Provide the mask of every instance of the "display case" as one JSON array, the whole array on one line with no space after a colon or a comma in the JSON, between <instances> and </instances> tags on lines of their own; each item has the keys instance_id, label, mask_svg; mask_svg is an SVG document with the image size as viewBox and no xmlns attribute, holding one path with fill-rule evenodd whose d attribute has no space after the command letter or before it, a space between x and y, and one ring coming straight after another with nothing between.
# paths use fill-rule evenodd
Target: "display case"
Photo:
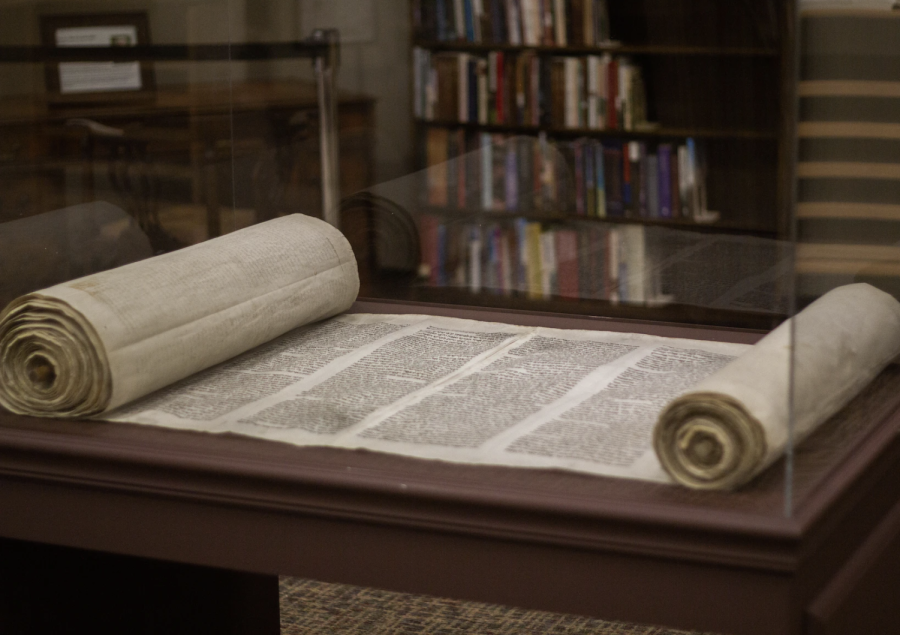
<instances>
[{"instance_id":1,"label":"display case","mask_svg":"<svg viewBox=\"0 0 900 635\"><path fill-rule=\"evenodd\" d=\"M808 9L789 0L759 2L572 0L394 0L340 11L315 2L151 1L140 3L0 3L0 306L0 546L0 598L0 632L38 623L48 633L74 622L96 629L195 632L204 623L224 632L278 632L277 576L294 576L724 635L892 632L900 626L893 581L900 552L898 465L900 314L891 272L896 146L896 10ZM47 576L69 587L64 597L41 590Z\"/></svg>"}]
</instances>

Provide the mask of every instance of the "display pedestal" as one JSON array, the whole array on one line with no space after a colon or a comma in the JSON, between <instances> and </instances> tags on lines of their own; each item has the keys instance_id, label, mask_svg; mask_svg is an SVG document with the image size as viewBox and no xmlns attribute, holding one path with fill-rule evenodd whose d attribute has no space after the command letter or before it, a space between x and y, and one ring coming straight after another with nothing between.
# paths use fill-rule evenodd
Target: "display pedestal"
<instances>
[{"instance_id":1,"label":"display pedestal","mask_svg":"<svg viewBox=\"0 0 900 635\"><path fill-rule=\"evenodd\" d=\"M63 633L119 634L123 633L189 635L277 635L280 630L277 576L258 575L9 540L0 540L0 632L56 635Z\"/></svg>"},{"instance_id":2,"label":"display pedestal","mask_svg":"<svg viewBox=\"0 0 900 635\"><path fill-rule=\"evenodd\" d=\"M806 440L794 457L790 515L786 515L784 467L778 463L738 492L697 492L674 486L548 470L450 464L372 452L295 446L229 435L200 434L118 423L49 420L0 414L0 538L193 565L164 572L145 594L162 593L151 604L168 607L164 613L193 633L196 618L234 628L252 622L256 633L270 631L277 600L276 574L730 635L900 633L900 596L895 578L900 562L900 368L890 367L841 413ZM643 332L666 336L753 342L760 333L590 318L383 302L357 302L354 311L390 313L417 312L522 324ZM25 560L13 566L3 557L5 585L18 594L15 606L68 606L60 592L48 592L45 585L58 583ZM91 601L114 616L144 609L128 591L139 583L108 584ZM91 569L119 566L102 554L81 554ZM92 584L71 582L64 586L90 600ZM175 589L208 587L195 603ZM216 573L194 567L247 572L252 575ZM130 580L130 573L95 578ZM61 577L77 578L75 565Z\"/></svg>"}]
</instances>

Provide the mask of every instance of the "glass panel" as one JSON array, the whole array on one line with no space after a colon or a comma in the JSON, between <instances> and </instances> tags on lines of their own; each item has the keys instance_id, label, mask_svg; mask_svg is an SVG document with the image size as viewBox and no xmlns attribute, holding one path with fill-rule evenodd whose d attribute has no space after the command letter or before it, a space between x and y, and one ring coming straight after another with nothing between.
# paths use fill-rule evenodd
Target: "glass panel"
<instances>
[{"instance_id":1,"label":"glass panel","mask_svg":"<svg viewBox=\"0 0 900 635\"><path fill-rule=\"evenodd\" d=\"M211 2L130 4L126 3L22 2L0 7L4 53L0 67L2 142L0 153L0 217L3 227L0 303L4 304L20 293L195 243L250 223L244 201L238 201L232 164L232 91L238 69L229 60L229 36L245 21L234 3ZM157 46L136 60L100 61L52 58L53 52L72 53L85 47L116 48ZM215 61L191 60L191 46L218 42Z\"/></svg>"},{"instance_id":2,"label":"glass panel","mask_svg":"<svg viewBox=\"0 0 900 635\"><path fill-rule=\"evenodd\" d=\"M412 2L412 44L405 60L391 58L407 73L410 108L381 107L379 88L374 86L380 130L389 131L394 148L412 126L414 135L401 176L345 200L345 212L369 217L376 234L367 263L372 273L367 293L383 297L739 326L768 329L785 317L787 260L790 131L786 87L791 83L787 27L791 4L700 3L647 2L638 9L625 3L593 3L581 26L556 18L552 8L536 22L525 12L517 19L488 12L457 25L449 3ZM378 75L378 56L364 56L368 75ZM348 42L343 48L345 61L360 47ZM405 27L392 23L398 39L406 36ZM376 165L382 165L382 144L376 145Z\"/></svg>"},{"instance_id":3,"label":"glass panel","mask_svg":"<svg viewBox=\"0 0 900 635\"><path fill-rule=\"evenodd\" d=\"M290 213L321 217L340 225L359 261L362 299L411 301L397 310L415 312L433 304L508 310L523 321L558 313L605 318L592 324L606 328L748 343L784 321L794 305L792 218L796 4L791 0L748 2L646 0L642 2L500 2L484 0L192 1L150 2L21 2L0 4L0 262L0 303L48 285L198 243ZM698 459L701 480L740 464L750 482L724 480L739 492L699 495L668 485L659 496L663 503L753 516L783 516L785 484L781 445L751 465L730 450L728 432L710 431L706 416L692 414L675 438L682 457ZM658 411L677 391L683 377L640 397L617 399L616 408L646 409L634 426L648 445ZM800 126L800 236L807 236L807 153L818 147ZM339 45L322 44L330 36L316 29L338 29ZM643 380L660 370L647 366L635 371ZM816 107L803 105L803 116L824 116ZM591 419L590 435L608 424ZM329 92L330 73L336 73L336 92ZM674 372L691 373L681 358ZM820 289L801 280L800 292ZM769 458L773 466L752 480ZM120 49L138 45L132 58ZM891 153L878 138L877 151Z\"/></svg>"},{"instance_id":4,"label":"glass panel","mask_svg":"<svg viewBox=\"0 0 900 635\"><path fill-rule=\"evenodd\" d=\"M561 3L564 11L598 11L590 14L527 13L542 3L524 3L521 14L482 13L456 15L454 3L412 2L409 60L395 67L408 75L410 106L379 120L380 130L413 122L410 158L404 173L343 199L344 218L363 218L373 234L362 268L369 273L363 293L373 297L549 313L560 313L770 331L791 314L794 305L793 180L796 3L792 2L741 3L648 1L640 3ZM713 494L686 502L676 490L666 500L716 509L739 507L753 515L780 517L790 512L785 468L791 465L789 357L782 356L778 369L760 374L778 377L771 400L777 400L782 435L770 449L755 419L759 414L739 409L738 423L709 428L708 419L726 409L721 400L690 405L667 438L676 457L698 478L684 477L698 488L715 483L740 490L730 497ZM715 389L733 388L742 381L725 378ZM375 73L376 56L365 56Z\"/></svg>"},{"instance_id":5,"label":"glass panel","mask_svg":"<svg viewBox=\"0 0 900 635\"><path fill-rule=\"evenodd\" d=\"M798 88L797 241L796 307L803 310L796 324L793 369L793 438L800 443L797 454L815 456L816 471L795 470L792 497L797 514L809 509L814 492L825 490L857 462L867 461L891 432L890 414L896 405L897 371L892 361L900 350L900 308L894 298L900 297L898 258L900 206L900 73L900 56L896 44L900 35L900 12L887 1L876 7L822 7L811 4L801 13L801 62Z\"/></svg>"}]
</instances>

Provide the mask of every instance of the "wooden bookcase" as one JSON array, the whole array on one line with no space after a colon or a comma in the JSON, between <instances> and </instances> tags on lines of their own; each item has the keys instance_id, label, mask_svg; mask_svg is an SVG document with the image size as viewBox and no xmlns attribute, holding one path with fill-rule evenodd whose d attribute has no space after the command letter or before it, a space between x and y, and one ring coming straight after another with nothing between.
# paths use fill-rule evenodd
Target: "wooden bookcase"
<instances>
[{"instance_id":1,"label":"wooden bookcase","mask_svg":"<svg viewBox=\"0 0 900 635\"><path fill-rule=\"evenodd\" d=\"M651 290L666 282L646 281L647 288L629 301L597 282L594 291L585 292L584 274L597 264L581 258L581 288L572 289L558 276L550 293L507 281L481 267L481 283L471 284L473 264L452 264L456 271L435 272L434 237L428 235L434 225L444 226L442 240L451 232L464 233L469 225L510 228L517 219L540 224L541 230L593 236L589 249L605 259L610 235L618 231L647 236L646 255L665 261L666 230L677 229L699 236L712 234L759 239L784 239L790 236L794 100L795 0L767 0L763 2L725 2L710 0L607 0L609 39L598 37L588 46L583 35L573 31L572 18L593 0L411 0L411 76L419 168L429 168L429 180L438 155L447 154L451 190L448 205L436 204L428 191L421 193L412 215L419 225L423 264L415 299L519 308L553 308L567 312L604 313L627 317L722 322L722 314L704 316L683 308L692 301L670 295L665 302L653 302ZM610 181L606 173L606 217L601 217L575 195L546 204L507 204L501 209L454 190L455 181L467 168L462 155L479 145L478 139L504 140L513 137L538 139L560 150L573 182L585 177L574 168L572 147L621 147L624 157L639 143L646 155L657 155L660 145L674 148L692 141L702 158L704 209L716 214L661 215L636 204L620 212L609 207ZM629 129L591 126L582 101L580 125L560 125L558 83L549 76L555 60L601 56L639 69L646 95L646 126L635 118ZM492 79L479 86L471 77L467 87L469 111L454 118L439 95L430 110L424 105L428 90L447 93L447 81L434 61L464 54L467 61L487 60L492 66L498 52L508 60L527 56L539 59L527 91L536 99L525 118L497 119L491 91L487 114L477 96ZM504 34L494 27L499 10L549 8L548 20L561 5L569 19L567 45L558 45L556 26L548 21L537 42L511 44L507 14ZM455 139L444 152L428 152L435 139ZM440 249L457 249L458 260L471 257L471 249L447 244ZM484 234L482 259L489 259L491 237ZM454 19L462 6L462 33L456 34ZM457 82L452 97L465 102ZM423 56L435 75L422 71ZM587 96L587 80L582 75L582 95ZM475 26L479 7L485 10Z\"/></svg>"}]
</instances>

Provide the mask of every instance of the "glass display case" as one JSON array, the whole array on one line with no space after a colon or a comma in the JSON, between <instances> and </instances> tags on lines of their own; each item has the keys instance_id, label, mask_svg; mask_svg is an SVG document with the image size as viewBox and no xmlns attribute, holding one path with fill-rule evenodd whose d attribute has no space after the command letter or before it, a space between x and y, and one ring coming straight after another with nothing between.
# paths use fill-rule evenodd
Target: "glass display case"
<instances>
[{"instance_id":1,"label":"glass display case","mask_svg":"<svg viewBox=\"0 0 900 635\"><path fill-rule=\"evenodd\" d=\"M900 209L899 11L793 0L408 0L336 2L269 0L0 1L0 505L0 551L4 560L22 601L0 623L15 629L43 610L32 563L52 557L69 576L83 556L97 558L92 580L111 600L84 598L84 619L107 610L124 624L148 602L171 607L173 628L188 628L187 614L277 632L277 576L296 576L721 634L888 632L900 625L889 582L900 553L898 462L900 314L895 227ZM166 586L190 570L212 590L193 605ZM119 577L159 581L143 599L115 595ZM234 597L227 620L214 595Z\"/></svg>"}]
</instances>

